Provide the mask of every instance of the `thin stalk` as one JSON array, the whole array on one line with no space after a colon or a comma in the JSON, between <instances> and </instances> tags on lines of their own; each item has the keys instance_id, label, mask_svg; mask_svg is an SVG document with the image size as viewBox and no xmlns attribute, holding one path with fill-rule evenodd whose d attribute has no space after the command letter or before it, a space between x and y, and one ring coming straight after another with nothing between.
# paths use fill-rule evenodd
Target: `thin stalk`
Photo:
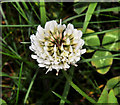
<instances>
[{"instance_id":1,"label":"thin stalk","mask_svg":"<svg viewBox=\"0 0 120 105\"><path fill-rule=\"evenodd\" d=\"M23 67L23 63L21 63L21 66L19 76L19 80L17 92L16 101L15 105L17 105L19 97L19 93L21 80L22 72Z\"/></svg>"},{"instance_id":2,"label":"thin stalk","mask_svg":"<svg viewBox=\"0 0 120 105\"><path fill-rule=\"evenodd\" d=\"M67 99L67 95L68 95L70 89L70 85L68 81L66 81L63 93L62 97L65 99ZM69 74L71 75L70 78L72 81L72 77L74 73L74 68L73 65L69 71L70 73ZM60 104L58 105L64 105L65 103L65 101L61 99Z\"/></svg>"},{"instance_id":3,"label":"thin stalk","mask_svg":"<svg viewBox=\"0 0 120 105\"><path fill-rule=\"evenodd\" d=\"M39 69L37 69L36 72L33 77L30 84L26 94L25 96L24 103L25 104L27 100L32 87L36 77L38 73Z\"/></svg>"},{"instance_id":4,"label":"thin stalk","mask_svg":"<svg viewBox=\"0 0 120 105\"><path fill-rule=\"evenodd\" d=\"M84 97L90 102L92 103L96 103L96 101L92 98L90 97L84 92L76 85L74 84L67 73L63 70L62 71L63 73L70 85L80 94Z\"/></svg>"}]
</instances>

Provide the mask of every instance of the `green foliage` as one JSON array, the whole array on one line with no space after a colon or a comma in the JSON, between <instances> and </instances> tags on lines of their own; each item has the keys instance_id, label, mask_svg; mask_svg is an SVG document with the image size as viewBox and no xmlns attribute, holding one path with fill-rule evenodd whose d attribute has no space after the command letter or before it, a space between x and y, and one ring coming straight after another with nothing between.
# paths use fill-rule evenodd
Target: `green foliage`
<instances>
[{"instance_id":1,"label":"green foliage","mask_svg":"<svg viewBox=\"0 0 120 105\"><path fill-rule=\"evenodd\" d=\"M96 103L96 101L90 97L83 91L75 84L74 84L68 74L63 70L62 70L67 80L72 87L80 94L88 100L88 101L92 103ZM75 68L70 68L73 69Z\"/></svg>"},{"instance_id":2,"label":"green foliage","mask_svg":"<svg viewBox=\"0 0 120 105\"><path fill-rule=\"evenodd\" d=\"M41 25L44 26L46 22L46 15L45 4L44 0L42 0L40 3L40 9L41 21Z\"/></svg>"},{"instance_id":3,"label":"green foliage","mask_svg":"<svg viewBox=\"0 0 120 105\"><path fill-rule=\"evenodd\" d=\"M75 5L74 6L74 11L78 14L80 14L87 9L88 5L88 4L83 3L79 3Z\"/></svg>"},{"instance_id":4,"label":"green foliage","mask_svg":"<svg viewBox=\"0 0 120 105\"><path fill-rule=\"evenodd\" d=\"M107 84L106 84L108 89L113 89L115 96L120 95L120 76L116 77L115 77L109 80L108 80Z\"/></svg>"},{"instance_id":5,"label":"green foliage","mask_svg":"<svg viewBox=\"0 0 120 105\"><path fill-rule=\"evenodd\" d=\"M92 65L96 67L98 73L103 74L107 73L109 71L111 64L112 66L113 58L112 57L110 58L104 58L107 56L112 56L112 55L110 52L106 51L96 51L93 56L92 59L96 58L97 59L99 57L104 57L98 60L93 61L95 60L93 60L91 61Z\"/></svg>"},{"instance_id":6,"label":"green foliage","mask_svg":"<svg viewBox=\"0 0 120 105\"><path fill-rule=\"evenodd\" d=\"M82 29L83 33L85 33L90 20L95 9L97 5L97 3L90 3L88 7L88 11L87 9L85 20L83 26L83 31Z\"/></svg>"},{"instance_id":7,"label":"green foliage","mask_svg":"<svg viewBox=\"0 0 120 105\"><path fill-rule=\"evenodd\" d=\"M76 104L85 105L91 105L91 103L96 103L96 99L98 103L118 103L117 101L120 96L120 77L116 77L116 75L119 75L120 65L119 61L120 59L120 40L120 29L118 28L118 24L120 21L119 13L120 9L119 4L115 3L91 3L77 2L69 3L57 2L53 3L49 2L45 2L42 0L44 2L2 2L2 7L0 7L0 11L3 18L1 28L2 26L2 36L0 38L2 49L0 52L2 55L2 63L0 75L3 79L1 87L3 88L3 99L0 99L0 102L13 104L12 105L20 103L22 105L25 103L28 104L51 105L49 104L62 105L67 104L72 105ZM60 72L58 77L55 76L54 70L46 75L45 72L45 68L38 68L37 62L30 57L31 53L29 49L30 41L29 37L36 32L36 29L39 24L44 27L45 22L51 20L56 20L58 23L61 18L64 24L72 23L76 29L81 29L83 32L83 38L86 42L84 48L86 48L88 52L81 56L81 59L78 63L78 67L71 66L70 70L66 71ZM100 86L106 84L102 94ZM106 75L100 75L104 73ZM109 80L112 76L113 78Z\"/></svg>"},{"instance_id":8,"label":"green foliage","mask_svg":"<svg viewBox=\"0 0 120 105\"><path fill-rule=\"evenodd\" d=\"M103 47L109 50L113 50L116 51L120 50L120 29L117 29L117 30L110 32L106 33L104 36L102 43Z\"/></svg>"},{"instance_id":9,"label":"green foliage","mask_svg":"<svg viewBox=\"0 0 120 105\"><path fill-rule=\"evenodd\" d=\"M118 103L117 99L114 94L114 91L111 89L108 95L108 103Z\"/></svg>"},{"instance_id":10,"label":"green foliage","mask_svg":"<svg viewBox=\"0 0 120 105\"><path fill-rule=\"evenodd\" d=\"M87 49L88 54L89 53L94 51L93 49L92 51L92 47L94 50L94 47L99 47L100 45L100 41L98 36L96 35L90 35L92 36L88 36L83 38L85 42L86 48L87 46L91 48L91 49ZM86 33L92 33L96 31L89 29L88 29L87 28Z\"/></svg>"},{"instance_id":11,"label":"green foliage","mask_svg":"<svg viewBox=\"0 0 120 105\"><path fill-rule=\"evenodd\" d=\"M57 92L52 91L52 93L56 95L58 97L65 102L69 104L71 102L67 100L63 97L56 93Z\"/></svg>"},{"instance_id":12,"label":"green foliage","mask_svg":"<svg viewBox=\"0 0 120 105\"><path fill-rule=\"evenodd\" d=\"M64 88L64 90L62 96L62 97L66 99L68 94L70 90L70 86L68 81L66 81ZM70 78L72 81L72 79L74 72L74 68L71 68L69 71ZM61 99L60 104L58 105L64 105L65 103L65 101Z\"/></svg>"},{"instance_id":13,"label":"green foliage","mask_svg":"<svg viewBox=\"0 0 120 105\"><path fill-rule=\"evenodd\" d=\"M97 103L107 103L108 101L108 91L106 87L105 87Z\"/></svg>"},{"instance_id":14,"label":"green foliage","mask_svg":"<svg viewBox=\"0 0 120 105\"><path fill-rule=\"evenodd\" d=\"M118 94L115 94L115 90L117 87L120 87L120 82L120 76L116 77L115 77L109 80L106 85L105 88L104 88L102 93L97 103L108 103L113 104L111 103L116 103L116 105L118 105L118 102L116 97L114 97ZM119 89L119 90L116 91L120 91L120 89L120 88Z\"/></svg>"},{"instance_id":15,"label":"green foliage","mask_svg":"<svg viewBox=\"0 0 120 105\"><path fill-rule=\"evenodd\" d=\"M7 105L7 103L5 102L6 101L0 98L0 105L5 104L3 105Z\"/></svg>"}]
</instances>

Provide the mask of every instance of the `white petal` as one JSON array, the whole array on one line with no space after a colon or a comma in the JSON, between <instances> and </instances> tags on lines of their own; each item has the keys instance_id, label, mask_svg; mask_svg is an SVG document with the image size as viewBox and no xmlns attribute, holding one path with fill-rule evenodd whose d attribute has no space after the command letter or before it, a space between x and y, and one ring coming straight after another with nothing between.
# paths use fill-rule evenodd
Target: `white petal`
<instances>
[{"instance_id":1,"label":"white petal","mask_svg":"<svg viewBox=\"0 0 120 105\"><path fill-rule=\"evenodd\" d=\"M38 64L39 67L45 67L45 65L43 64Z\"/></svg>"},{"instance_id":2,"label":"white petal","mask_svg":"<svg viewBox=\"0 0 120 105\"><path fill-rule=\"evenodd\" d=\"M70 66L66 63L64 63L64 68L69 68Z\"/></svg>"},{"instance_id":3,"label":"white petal","mask_svg":"<svg viewBox=\"0 0 120 105\"><path fill-rule=\"evenodd\" d=\"M43 62L48 65L52 64L49 62L51 61L46 60Z\"/></svg>"},{"instance_id":4,"label":"white petal","mask_svg":"<svg viewBox=\"0 0 120 105\"><path fill-rule=\"evenodd\" d=\"M74 28L73 34L75 39L80 39L82 36L82 31L75 29Z\"/></svg>"},{"instance_id":5,"label":"white petal","mask_svg":"<svg viewBox=\"0 0 120 105\"><path fill-rule=\"evenodd\" d=\"M31 42L35 37L35 35L34 34L30 36Z\"/></svg>"},{"instance_id":6,"label":"white petal","mask_svg":"<svg viewBox=\"0 0 120 105\"><path fill-rule=\"evenodd\" d=\"M78 43L82 46L83 46L85 42L84 41L83 39L80 39L80 43Z\"/></svg>"},{"instance_id":7,"label":"white petal","mask_svg":"<svg viewBox=\"0 0 120 105\"><path fill-rule=\"evenodd\" d=\"M73 34L72 33L72 31L73 30L70 29L66 30L66 33L69 35Z\"/></svg>"},{"instance_id":8,"label":"white petal","mask_svg":"<svg viewBox=\"0 0 120 105\"><path fill-rule=\"evenodd\" d=\"M37 59L38 58L37 55L32 55L30 56L34 59Z\"/></svg>"},{"instance_id":9,"label":"white petal","mask_svg":"<svg viewBox=\"0 0 120 105\"><path fill-rule=\"evenodd\" d=\"M41 33L41 29L42 31L43 29L40 24L39 26L38 24L37 31Z\"/></svg>"},{"instance_id":10,"label":"white petal","mask_svg":"<svg viewBox=\"0 0 120 105\"><path fill-rule=\"evenodd\" d=\"M45 74L46 74L50 71L52 71L52 68L50 66L49 68L46 72Z\"/></svg>"},{"instance_id":11,"label":"white petal","mask_svg":"<svg viewBox=\"0 0 120 105\"><path fill-rule=\"evenodd\" d=\"M57 24L58 25L56 21L53 20L53 21L46 22L45 27L45 28L47 31L51 30L49 31L54 32L54 29L57 28Z\"/></svg>"},{"instance_id":12,"label":"white petal","mask_svg":"<svg viewBox=\"0 0 120 105\"><path fill-rule=\"evenodd\" d=\"M70 52L73 52L73 49L71 45L70 48Z\"/></svg>"},{"instance_id":13,"label":"white petal","mask_svg":"<svg viewBox=\"0 0 120 105\"><path fill-rule=\"evenodd\" d=\"M66 43L68 46L70 44L70 40L71 39L67 38Z\"/></svg>"},{"instance_id":14,"label":"white petal","mask_svg":"<svg viewBox=\"0 0 120 105\"><path fill-rule=\"evenodd\" d=\"M57 51L56 47L56 43L54 46L54 52L56 52Z\"/></svg>"},{"instance_id":15,"label":"white petal","mask_svg":"<svg viewBox=\"0 0 120 105\"><path fill-rule=\"evenodd\" d=\"M58 29L61 33L66 27L66 25L64 24L62 25L58 25Z\"/></svg>"},{"instance_id":16,"label":"white petal","mask_svg":"<svg viewBox=\"0 0 120 105\"><path fill-rule=\"evenodd\" d=\"M73 25L69 23L67 26L67 29L69 29L73 30L74 28L74 26Z\"/></svg>"},{"instance_id":17,"label":"white petal","mask_svg":"<svg viewBox=\"0 0 120 105\"><path fill-rule=\"evenodd\" d=\"M76 57L75 61L76 59L76 62L80 60L80 57Z\"/></svg>"},{"instance_id":18,"label":"white petal","mask_svg":"<svg viewBox=\"0 0 120 105\"><path fill-rule=\"evenodd\" d=\"M82 49L81 52L81 54L84 54L86 51L86 49Z\"/></svg>"},{"instance_id":19,"label":"white petal","mask_svg":"<svg viewBox=\"0 0 120 105\"><path fill-rule=\"evenodd\" d=\"M43 63L45 61L42 59L38 58L37 61L39 63Z\"/></svg>"}]
</instances>

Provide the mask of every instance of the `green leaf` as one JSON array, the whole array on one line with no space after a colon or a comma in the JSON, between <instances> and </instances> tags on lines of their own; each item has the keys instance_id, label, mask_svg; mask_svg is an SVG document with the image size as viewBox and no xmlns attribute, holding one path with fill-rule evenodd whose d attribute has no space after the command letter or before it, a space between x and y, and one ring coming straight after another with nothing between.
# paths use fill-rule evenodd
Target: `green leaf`
<instances>
[{"instance_id":1,"label":"green leaf","mask_svg":"<svg viewBox=\"0 0 120 105\"><path fill-rule=\"evenodd\" d=\"M108 89L113 89L111 88L115 87L115 84L116 86L119 82L120 84L120 76L116 77L115 77L111 79L107 82L107 85Z\"/></svg>"},{"instance_id":2,"label":"green leaf","mask_svg":"<svg viewBox=\"0 0 120 105\"><path fill-rule=\"evenodd\" d=\"M114 91L115 96L120 96L120 84L119 82L119 86L118 86L113 89Z\"/></svg>"},{"instance_id":3,"label":"green leaf","mask_svg":"<svg viewBox=\"0 0 120 105\"><path fill-rule=\"evenodd\" d=\"M115 77L107 81L107 83L104 89L103 90L103 91L97 103L117 103L117 98L115 97L118 93L119 95L120 89L119 85L120 87L120 76L116 77ZM116 104L114 105L119 105L117 104ZM110 92L108 91L110 90ZM109 95L108 93L109 92Z\"/></svg>"},{"instance_id":4,"label":"green leaf","mask_svg":"<svg viewBox=\"0 0 120 105\"><path fill-rule=\"evenodd\" d=\"M113 89L115 96L120 94L120 76L116 77L115 77L111 79L107 82L107 88L109 89Z\"/></svg>"},{"instance_id":5,"label":"green leaf","mask_svg":"<svg viewBox=\"0 0 120 105\"><path fill-rule=\"evenodd\" d=\"M99 98L97 103L107 103L108 101L108 91L106 86L103 90L102 94L101 94L100 98Z\"/></svg>"},{"instance_id":6,"label":"green leaf","mask_svg":"<svg viewBox=\"0 0 120 105\"><path fill-rule=\"evenodd\" d=\"M111 64L112 66L113 58L103 58L101 59L100 59L96 61L92 60L94 61L91 61L92 65L96 67L98 73L103 74L105 74L109 71ZM112 56L112 54L110 52L106 51L96 51L93 56L92 59L98 58L101 57Z\"/></svg>"},{"instance_id":7,"label":"green leaf","mask_svg":"<svg viewBox=\"0 0 120 105\"><path fill-rule=\"evenodd\" d=\"M120 29L118 29L116 30L111 32L107 32L104 37L102 43L103 47L109 50L116 50L116 51L120 50Z\"/></svg>"},{"instance_id":8,"label":"green leaf","mask_svg":"<svg viewBox=\"0 0 120 105\"><path fill-rule=\"evenodd\" d=\"M96 35L90 35L92 36L87 36L83 38L85 42L85 45L90 47L92 49L87 49L88 54L89 53L94 51L95 50L91 50L96 46L100 46L100 41L98 36ZM87 28L86 33L92 33L96 31L89 29L88 29Z\"/></svg>"},{"instance_id":9,"label":"green leaf","mask_svg":"<svg viewBox=\"0 0 120 105\"><path fill-rule=\"evenodd\" d=\"M88 9L86 13L85 20L83 26L83 32L84 34L86 30L88 25L93 13L94 13L94 11L97 5L97 3L90 3Z\"/></svg>"},{"instance_id":10,"label":"green leaf","mask_svg":"<svg viewBox=\"0 0 120 105\"><path fill-rule=\"evenodd\" d=\"M8 104L5 102L6 101L0 98L0 105L3 105L1 104L6 105Z\"/></svg>"},{"instance_id":11,"label":"green leaf","mask_svg":"<svg viewBox=\"0 0 120 105\"><path fill-rule=\"evenodd\" d=\"M108 103L119 103L117 101L117 98L115 97L113 89L111 89L108 95ZM117 105L119 104L115 104Z\"/></svg>"},{"instance_id":12,"label":"green leaf","mask_svg":"<svg viewBox=\"0 0 120 105\"><path fill-rule=\"evenodd\" d=\"M81 14L88 6L88 4L82 3L78 3L80 4L77 4L74 6L74 10L77 14Z\"/></svg>"},{"instance_id":13,"label":"green leaf","mask_svg":"<svg viewBox=\"0 0 120 105\"><path fill-rule=\"evenodd\" d=\"M103 104L108 103L119 103L117 101L117 97L116 99L113 89L110 90L109 95L108 93L108 89L106 85L105 87L100 97L101 98L99 98L97 103L105 103ZM119 104L114 104L117 105Z\"/></svg>"}]
</instances>

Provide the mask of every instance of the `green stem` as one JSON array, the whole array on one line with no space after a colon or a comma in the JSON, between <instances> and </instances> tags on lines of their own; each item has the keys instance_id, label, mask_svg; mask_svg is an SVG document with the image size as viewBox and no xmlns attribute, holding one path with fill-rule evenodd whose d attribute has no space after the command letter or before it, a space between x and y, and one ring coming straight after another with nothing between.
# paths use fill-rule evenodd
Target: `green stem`
<instances>
[{"instance_id":1,"label":"green stem","mask_svg":"<svg viewBox=\"0 0 120 105\"><path fill-rule=\"evenodd\" d=\"M35 79L38 73L39 69L37 69L36 72L33 77L30 84L26 94L25 96L24 103L25 104L29 95L31 89L33 85Z\"/></svg>"},{"instance_id":2,"label":"green stem","mask_svg":"<svg viewBox=\"0 0 120 105\"><path fill-rule=\"evenodd\" d=\"M62 97L65 99L67 99L67 95L68 95L70 89L70 85L68 81L66 81L65 86ZM74 73L74 68L73 65L69 71L70 76L71 74L70 78L72 81L72 77ZM64 105L65 101L61 99L61 100L59 105Z\"/></svg>"},{"instance_id":3,"label":"green stem","mask_svg":"<svg viewBox=\"0 0 120 105\"><path fill-rule=\"evenodd\" d=\"M62 71L63 73L70 85L79 93L88 100L88 101L92 103L96 103L96 102L93 98L89 97L86 93L81 90L78 86L74 84L67 73L63 70Z\"/></svg>"},{"instance_id":4,"label":"green stem","mask_svg":"<svg viewBox=\"0 0 120 105\"><path fill-rule=\"evenodd\" d=\"M17 105L19 96L20 85L21 81L22 71L23 67L23 63L21 63L21 66L19 75L19 79L18 88L17 92L16 101L15 105Z\"/></svg>"}]
</instances>

